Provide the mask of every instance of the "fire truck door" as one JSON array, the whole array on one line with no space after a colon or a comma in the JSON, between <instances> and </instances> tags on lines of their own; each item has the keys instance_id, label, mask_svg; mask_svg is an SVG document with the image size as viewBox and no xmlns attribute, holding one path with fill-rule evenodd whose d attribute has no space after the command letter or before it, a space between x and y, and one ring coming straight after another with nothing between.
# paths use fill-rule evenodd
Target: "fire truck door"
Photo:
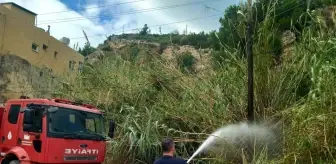
<instances>
[{"instance_id":1,"label":"fire truck door","mask_svg":"<svg viewBox=\"0 0 336 164\"><path fill-rule=\"evenodd\" d=\"M45 144L45 142L43 145L43 140L45 140L45 133L41 133L45 131L43 125L43 115L44 111L42 110L29 110L24 112L21 116L20 120L22 127L21 125L19 136L20 143L21 147L25 149L29 154L30 158L34 160L36 162L40 162L44 160L43 153L43 148Z\"/></svg>"},{"instance_id":2,"label":"fire truck door","mask_svg":"<svg viewBox=\"0 0 336 164\"><path fill-rule=\"evenodd\" d=\"M4 119L1 127L3 132L2 136L2 142L4 150L7 151L12 148L18 145L18 135L19 131L18 130L21 125L19 119L20 111L22 107L22 103L14 103L12 104L6 104L5 112L4 115Z\"/></svg>"}]
</instances>

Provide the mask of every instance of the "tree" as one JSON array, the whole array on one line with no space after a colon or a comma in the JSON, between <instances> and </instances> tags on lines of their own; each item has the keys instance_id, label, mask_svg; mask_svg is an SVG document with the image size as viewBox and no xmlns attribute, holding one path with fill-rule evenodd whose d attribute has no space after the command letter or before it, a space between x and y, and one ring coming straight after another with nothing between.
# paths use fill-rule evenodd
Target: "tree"
<instances>
[{"instance_id":1,"label":"tree","mask_svg":"<svg viewBox=\"0 0 336 164\"><path fill-rule=\"evenodd\" d=\"M147 24L146 23L140 32L140 35L147 35L149 32L149 28Z\"/></svg>"},{"instance_id":2,"label":"tree","mask_svg":"<svg viewBox=\"0 0 336 164\"><path fill-rule=\"evenodd\" d=\"M241 19L239 15L238 16L239 6L235 5L229 7L225 10L225 14L219 21L221 25L221 26L218 33L218 37L219 37L221 42L229 47L244 50L245 40L244 32L245 28L245 24L242 17Z\"/></svg>"},{"instance_id":3,"label":"tree","mask_svg":"<svg viewBox=\"0 0 336 164\"><path fill-rule=\"evenodd\" d=\"M195 47L196 48L206 48L210 47L210 43L211 41L209 37L209 35L202 31L203 32L197 33L199 34L193 33L188 34L190 35L186 35L182 37L181 37L180 41L180 45L190 45Z\"/></svg>"},{"instance_id":4,"label":"tree","mask_svg":"<svg viewBox=\"0 0 336 164\"><path fill-rule=\"evenodd\" d=\"M196 62L196 58L189 52L186 52L182 54L183 55L178 56L178 64L182 72L187 73L191 73L195 71L194 68Z\"/></svg>"},{"instance_id":5,"label":"tree","mask_svg":"<svg viewBox=\"0 0 336 164\"><path fill-rule=\"evenodd\" d=\"M172 31L171 34L175 35L179 35L179 31L176 29Z\"/></svg>"},{"instance_id":6,"label":"tree","mask_svg":"<svg viewBox=\"0 0 336 164\"><path fill-rule=\"evenodd\" d=\"M87 44L86 44L83 49L79 48L78 52L85 57L88 55L92 54L95 50L96 52L96 49L92 47Z\"/></svg>"}]
</instances>

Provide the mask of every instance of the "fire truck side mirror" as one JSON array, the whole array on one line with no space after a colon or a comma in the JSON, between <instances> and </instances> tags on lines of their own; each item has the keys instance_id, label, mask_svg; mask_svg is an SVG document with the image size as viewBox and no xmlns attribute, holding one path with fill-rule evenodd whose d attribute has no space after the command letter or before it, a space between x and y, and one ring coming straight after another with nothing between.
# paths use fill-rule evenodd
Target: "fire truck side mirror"
<instances>
[{"instance_id":1,"label":"fire truck side mirror","mask_svg":"<svg viewBox=\"0 0 336 164\"><path fill-rule=\"evenodd\" d=\"M111 138L115 137L114 136L115 126L115 122L113 121L109 121L109 127L108 136Z\"/></svg>"}]
</instances>

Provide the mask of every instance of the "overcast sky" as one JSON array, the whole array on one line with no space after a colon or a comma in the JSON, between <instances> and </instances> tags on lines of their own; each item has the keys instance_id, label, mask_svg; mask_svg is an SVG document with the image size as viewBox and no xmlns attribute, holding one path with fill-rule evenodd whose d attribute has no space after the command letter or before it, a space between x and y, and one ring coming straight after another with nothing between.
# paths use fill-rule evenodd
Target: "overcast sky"
<instances>
[{"instance_id":1,"label":"overcast sky","mask_svg":"<svg viewBox=\"0 0 336 164\"><path fill-rule=\"evenodd\" d=\"M168 33L177 29L181 34L188 25L188 32L193 32L217 30L220 25L218 21L224 10L229 6L233 4L238 4L240 0L0 0L0 2L14 2L38 14L37 21L38 26L45 29L50 25L51 27L51 35L58 39L62 37L68 37L71 41L70 45L77 43L82 47L86 41L83 34L82 29L86 32L93 47L104 41L108 35L115 34L121 34L124 28L124 33L131 33L136 31L135 29L141 28L144 24L148 24L152 33L159 33L159 25L161 25L161 33ZM206 9L205 5L218 10ZM183 22L187 20L193 21Z\"/></svg>"}]
</instances>

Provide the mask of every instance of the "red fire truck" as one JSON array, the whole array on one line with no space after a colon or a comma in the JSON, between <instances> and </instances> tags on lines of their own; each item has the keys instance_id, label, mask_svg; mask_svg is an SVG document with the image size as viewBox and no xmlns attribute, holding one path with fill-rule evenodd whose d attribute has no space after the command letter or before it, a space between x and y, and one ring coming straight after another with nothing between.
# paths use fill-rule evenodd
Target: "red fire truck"
<instances>
[{"instance_id":1,"label":"red fire truck","mask_svg":"<svg viewBox=\"0 0 336 164\"><path fill-rule=\"evenodd\" d=\"M26 98L24 99L16 99L7 101L5 106L0 108L0 135L1 139L0 144L0 158L1 164L42 164L46 163L61 164L69 163L74 164L78 163L97 164L103 163L106 150L106 141L113 138L114 129L115 125L113 121L109 121L109 130L107 136L105 129L105 119L102 111L91 105L60 99L32 99Z\"/></svg>"}]
</instances>

